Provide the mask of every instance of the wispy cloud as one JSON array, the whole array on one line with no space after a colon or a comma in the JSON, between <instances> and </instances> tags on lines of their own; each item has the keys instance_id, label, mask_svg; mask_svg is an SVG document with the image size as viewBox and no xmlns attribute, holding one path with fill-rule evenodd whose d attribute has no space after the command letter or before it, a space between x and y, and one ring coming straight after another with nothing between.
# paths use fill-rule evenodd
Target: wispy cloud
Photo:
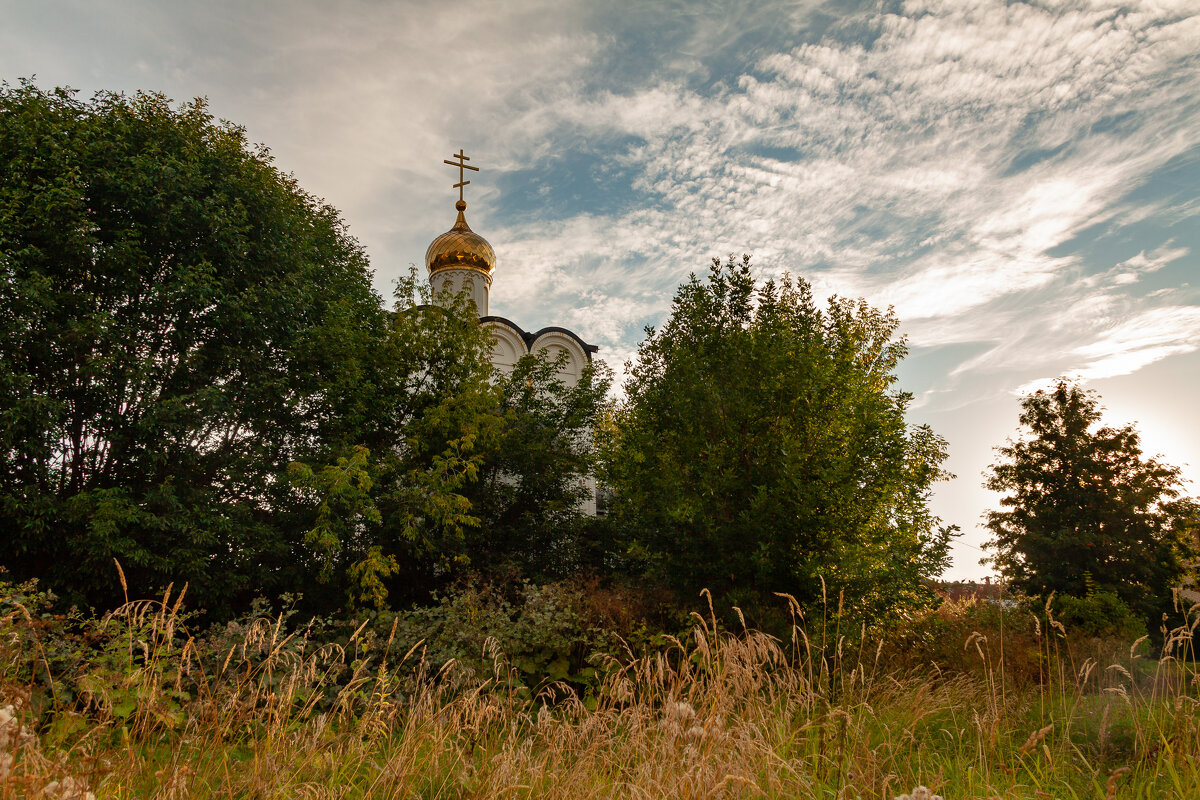
<instances>
[{"instance_id":1,"label":"wispy cloud","mask_svg":"<svg viewBox=\"0 0 1200 800\"><path fill-rule=\"evenodd\" d=\"M830 28L819 40L761 57L747 65L735 84L697 91L679 74L633 91L566 98L552 108L531 109L512 124L546 141L568 130L607 141L632 139L616 157L635 169L631 189L643 197L636 212L548 226L536 221L511 227L504 233L530 277L539 277L551 261L559 271L617 275L610 287L624 294L669 287L712 253L754 251L767 269L808 273L819 286L894 304L919 345L985 339L1012 340L1011 317L1021 315L1025 331L1049 332L1062 303L1030 307L1015 316L1007 299L1041 291L1071 291L1063 284L1086 277L1078 254L1053 252L1090 225L1121 222L1120 200L1156 169L1200 142L1195 85L1200 73L1193 42L1200 40L1199 21L1165 5L1131 9L1081 3L1051 8L988 2L970 3L907 3L898 14L859 13ZM1103 289L1133 283L1145 270L1132 262ZM583 298L580 286L567 281L556 299ZM1070 353L1075 342L1043 343L1042 352Z\"/></svg>"},{"instance_id":2,"label":"wispy cloud","mask_svg":"<svg viewBox=\"0 0 1200 800\"><path fill-rule=\"evenodd\" d=\"M1088 360L1077 372L1083 378L1102 378L1131 373L1144 366L1171 355L1200 349L1200 306L1162 307L1144 311L1106 331L1094 342L1077 348L1075 352Z\"/></svg>"}]
</instances>

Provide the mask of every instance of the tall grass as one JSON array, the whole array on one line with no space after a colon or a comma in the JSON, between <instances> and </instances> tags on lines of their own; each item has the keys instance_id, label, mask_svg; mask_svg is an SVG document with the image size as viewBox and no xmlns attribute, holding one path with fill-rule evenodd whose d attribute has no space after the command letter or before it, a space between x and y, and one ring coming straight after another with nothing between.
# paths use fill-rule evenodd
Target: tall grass
<instances>
[{"instance_id":1,"label":"tall grass","mask_svg":"<svg viewBox=\"0 0 1200 800\"><path fill-rule=\"evenodd\" d=\"M307 628L289 630L284 615L262 616L197 640L184 631L181 597L168 593L158 600L129 602L89 628L90 650L69 676L50 673L63 659L40 616L15 597L0 612L0 707L0 798L55 797L146 798L355 798L664 797L894 798L923 785L945 798L1200 798L1200 717L1194 641L1200 613L1193 607L1185 625L1169 632L1159 658L1143 657L1144 641L1104 654L1090 643L1073 642L1047 608L1041 619L1004 619L1006 627L964 632L950 624L929 644L955 655L927 662L901 640L846 635L832 619L809 630L796 606L790 641L751 630L723 631L710 607L694 616L691 631L647 652L622 651L595 656L599 678L586 698L563 684L546 683L531 694L495 639L484 644L484 670L423 662L423 647L397 648L394 633L367 649L362 626L341 645L321 641ZM969 608L946 606L939 613L951 623L970 619Z\"/></svg>"}]
</instances>

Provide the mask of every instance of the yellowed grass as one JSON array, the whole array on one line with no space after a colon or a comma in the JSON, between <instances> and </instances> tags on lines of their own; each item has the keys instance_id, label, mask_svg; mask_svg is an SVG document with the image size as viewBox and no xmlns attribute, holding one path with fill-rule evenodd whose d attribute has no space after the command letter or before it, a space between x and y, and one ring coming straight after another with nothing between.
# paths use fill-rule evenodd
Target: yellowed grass
<instances>
[{"instance_id":1,"label":"yellowed grass","mask_svg":"<svg viewBox=\"0 0 1200 800\"><path fill-rule=\"evenodd\" d=\"M0 799L44 796L118 798L725 798L894 798L923 786L949 800L982 797L1200 797L1200 709L1192 644L1197 621L1172 633L1162 659L1142 664L1135 647L1110 664L1075 660L1059 631L1039 629L1037 641L1047 680L1034 687L1015 688L1005 676L1005 653L976 631L959 644L974 668L952 671L904 666L883 640L850 645L841 636L818 648L799 625L789 643L755 632L720 631L711 615L697 616L690 637L645 655L608 655L597 660L603 679L588 705L564 686L545 686L531 703L496 642L489 643L490 672L475 675L453 664L435 668L420 664L421 650L362 658L353 646L321 645L285 631L282 618L256 620L231 644L220 665L204 671L195 642L178 633L179 600L169 595L156 602L130 603L105 621L124 636L115 666L73 679L84 691L74 704L34 717L29 687L8 681L0 705L12 706L0 736ZM0 619L0 665L15 663L43 646L34 627L18 610Z\"/></svg>"}]
</instances>

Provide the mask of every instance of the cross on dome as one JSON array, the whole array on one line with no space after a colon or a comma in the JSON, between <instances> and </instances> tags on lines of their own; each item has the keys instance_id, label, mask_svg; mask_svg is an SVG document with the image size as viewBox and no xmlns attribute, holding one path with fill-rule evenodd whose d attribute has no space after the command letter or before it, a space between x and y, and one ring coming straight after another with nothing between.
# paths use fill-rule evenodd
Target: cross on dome
<instances>
[{"instance_id":1,"label":"cross on dome","mask_svg":"<svg viewBox=\"0 0 1200 800\"><path fill-rule=\"evenodd\" d=\"M464 180L464 170L480 171L478 167L468 165L464 162L471 160L464 153L461 147L460 151L451 157L458 159L458 161L444 160L444 163L459 168L459 183L453 184L453 188L459 188L459 198L458 203L465 207L465 202L463 194L463 188L471 182Z\"/></svg>"}]
</instances>

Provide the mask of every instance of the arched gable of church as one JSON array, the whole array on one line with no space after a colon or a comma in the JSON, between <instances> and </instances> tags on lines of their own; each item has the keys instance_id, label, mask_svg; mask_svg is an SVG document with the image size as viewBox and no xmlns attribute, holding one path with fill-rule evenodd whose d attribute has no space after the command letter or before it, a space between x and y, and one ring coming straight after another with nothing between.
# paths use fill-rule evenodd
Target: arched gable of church
<instances>
[{"instance_id":1,"label":"arched gable of church","mask_svg":"<svg viewBox=\"0 0 1200 800\"><path fill-rule=\"evenodd\" d=\"M554 326L541 329L535 333L527 333L509 319L496 316L481 317L481 324L485 325L494 338L491 359L494 366L505 372L509 372L520 357L526 354L544 352L544 357L553 359L563 352L567 353L566 363L559 369L559 374L566 382L573 384L578 381L591 356L598 348L594 345L587 344L574 333L564 328Z\"/></svg>"},{"instance_id":2,"label":"arched gable of church","mask_svg":"<svg viewBox=\"0 0 1200 800\"><path fill-rule=\"evenodd\" d=\"M493 338L492 349L490 359L494 367L507 374L521 357L527 354L526 334L517 326L503 318L491 317L480 321L486 327Z\"/></svg>"},{"instance_id":3,"label":"arched gable of church","mask_svg":"<svg viewBox=\"0 0 1200 800\"><path fill-rule=\"evenodd\" d=\"M552 360L559 357L562 352L567 352L567 360L559 369L559 374L565 383L572 385L578 382L589 359L588 354L577 337L566 330L550 328L538 332L530 345L530 352L534 354L545 352L545 358Z\"/></svg>"}]
</instances>

